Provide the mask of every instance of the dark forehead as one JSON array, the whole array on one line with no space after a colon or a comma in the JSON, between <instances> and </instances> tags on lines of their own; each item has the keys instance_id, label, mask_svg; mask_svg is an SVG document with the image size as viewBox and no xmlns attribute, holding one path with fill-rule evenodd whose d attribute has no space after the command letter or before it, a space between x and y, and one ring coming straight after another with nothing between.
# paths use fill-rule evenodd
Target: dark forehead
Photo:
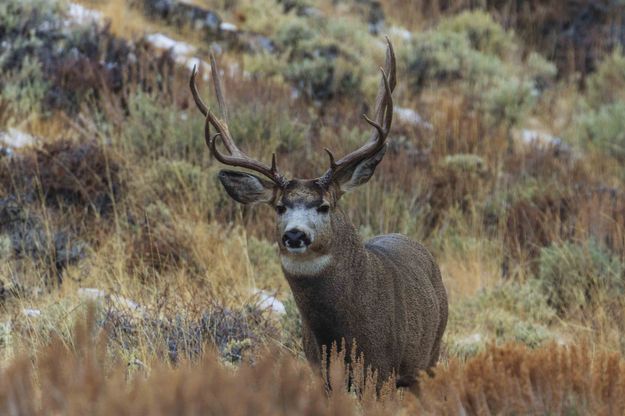
<instances>
[{"instance_id":1,"label":"dark forehead","mask_svg":"<svg viewBox=\"0 0 625 416\"><path fill-rule=\"evenodd\" d=\"M319 205L323 200L324 190L315 180L299 180L295 179L290 181L284 189L282 197L282 202L286 205L299 205L314 206Z\"/></svg>"}]
</instances>

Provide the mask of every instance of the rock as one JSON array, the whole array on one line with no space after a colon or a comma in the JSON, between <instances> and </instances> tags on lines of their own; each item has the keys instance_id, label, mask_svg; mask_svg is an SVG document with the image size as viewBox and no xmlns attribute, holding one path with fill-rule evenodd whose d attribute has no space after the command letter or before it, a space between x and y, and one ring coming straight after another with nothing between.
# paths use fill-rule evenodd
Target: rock
<instances>
[{"instance_id":1,"label":"rock","mask_svg":"<svg viewBox=\"0 0 625 416\"><path fill-rule=\"evenodd\" d=\"M167 36L160 33L155 33L145 36L146 40L156 48L161 49L170 50L174 56L181 55L187 56L192 54L196 52L196 48L188 43L177 41Z\"/></svg>"},{"instance_id":2,"label":"rock","mask_svg":"<svg viewBox=\"0 0 625 416\"><path fill-rule=\"evenodd\" d=\"M200 7L194 4L181 1L171 0L143 0L143 7L147 15L153 18L157 18L165 21L172 26L189 26L198 31L203 32L206 37L211 39L220 34L221 28L221 18L215 13Z\"/></svg>"},{"instance_id":3,"label":"rock","mask_svg":"<svg viewBox=\"0 0 625 416\"><path fill-rule=\"evenodd\" d=\"M580 155L574 155L573 148L561 138L546 132L528 129L523 129L515 135L515 139L521 146L530 147L544 151L551 150L554 152L554 156L566 158L576 157Z\"/></svg>"},{"instance_id":4,"label":"rock","mask_svg":"<svg viewBox=\"0 0 625 416\"><path fill-rule=\"evenodd\" d=\"M89 9L79 4L75 3L70 3L67 11L69 20L65 22L67 26L72 24L79 25L86 25L91 24L98 23L102 21L102 14L95 10Z\"/></svg>"},{"instance_id":5,"label":"rock","mask_svg":"<svg viewBox=\"0 0 625 416\"><path fill-rule=\"evenodd\" d=\"M249 32L239 32L237 42L242 49L250 53L267 53L272 54L276 52L277 50L276 46L273 40L263 35L253 33Z\"/></svg>"},{"instance_id":6,"label":"rock","mask_svg":"<svg viewBox=\"0 0 625 416\"><path fill-rule=\"evenodd\" d=\"M167 50L175 62L186 67L191 71L195 66L203 75L204 79L207 79L208 73L210 73L210 65L206 62L194 56L193 56L197 50L197 48L185 42L178 41L160 33L156 33L145 36L147 42L157 49Z\"/></svg>"},{"instance_id":7,"label":"rock","mask_svg":"<svg viewBox=\"0 0 625 416\"><path fill-rule=\"evenodd\" d=\"M15 149L35 144L38 141L35 137L29 134L13 128L9 128L6 132L0 132L0 142L1 142L8 147Z\"/></svg>"}]
</instances>

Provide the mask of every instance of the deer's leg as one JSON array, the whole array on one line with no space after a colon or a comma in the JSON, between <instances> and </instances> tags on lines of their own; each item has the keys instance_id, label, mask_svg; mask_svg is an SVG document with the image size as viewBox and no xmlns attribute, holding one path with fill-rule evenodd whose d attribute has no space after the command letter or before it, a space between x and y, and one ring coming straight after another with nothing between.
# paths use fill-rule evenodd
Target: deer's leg
<instances>
[{"instance_id":1,"label":"deer's leg","mask_svg":"<svg viewBox=\"0 0 625 416\"><path fill-rule=\"evenodd\" d=\"M320 347L317 342L312 332L304 322L302 322L303 347L305 355L310 364L316 369L314 370L320 371L321 367L321 354Z\"/></svg>"}]
</instances>

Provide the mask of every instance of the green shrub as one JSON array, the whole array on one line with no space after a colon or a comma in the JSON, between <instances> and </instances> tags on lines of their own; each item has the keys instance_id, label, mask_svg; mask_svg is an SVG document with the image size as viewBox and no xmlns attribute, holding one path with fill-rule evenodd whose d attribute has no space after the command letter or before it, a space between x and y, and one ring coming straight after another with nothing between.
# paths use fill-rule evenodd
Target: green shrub
<instances>
[{"instance_id":1,"label":"green shrub","mask_svg":"<svg viewBox=\"0 0 625 416\"><path fill-rule=\"evenodd\" d=\"M585 95L580 104L580 114L574 127L572 134L580 140L582 145L594 147L607 154L614 156L620 160L625 160L625 92L625 58L618 49L600 64L596 72L589 77Z\"/></svg>"},{"instance_id":2,"label":"green shrub","mask_svg":"<svg viewBox=\"0 0 625 416\"><path fill-rule=\"evenodd\" d=\"M555 334L548 327L555 317L555 311L548 305L546 296L542 292L538 282L531 281L523 284L513 283L506 284L484 291L473 297L461 302L451 303L447 340L450 354L466 358L483 349L487 343L492 342L503 343L511 341L521 342L533 348L539 346L548 340L555 338Z\"/></svg>"},{"instance_id":3,"label":"green shrub","mask_svg":"<svg viewBox=\"0 0 625 416\"><path fill-rule=\"evenodd\" d=\"M495 125L502 124L512 126L519 124L525 117L535 102L535 98L532 93L532 83L516 78L506 78L502 77L496 79L486 91L483 97L483 103L482 107L491 123Z\"/></svg>"},{"instance_id":4,"label":"green shrub","mask_svg":"<svg viewBox=\"0 0 625 416\"><path fill-rule=\"evenodd\" d=\"M175 160L159 159L149 167L135 183L135 193L146 191L153 193L152 203L159 200L170 202L173 198L173 203L187 205L191 202L193 206L200 206L211 211L220 204L221 196L221 191L215 178L218 167L213 165L208 169L195 165L183 160Z\"/></svg>"},{"instance_id":5,"label":"green shrub","mask_svg":"<svg viewBox=\"0 0 625 416\"><path fill-rule=\"evenodd\" d=\"M486 163L483 158L478 155L472 154L455 154L446 156L443 160L443 166L448 169L456 173L463 174L483 174L487 169Z\"/></svg>"},{"instance_id":6,"label":"green shrub","mask_svg":"<svg viewBox=\"0 0 625 416\"><path fill-rule=\"evenodd\" d=\"M442 30L461 34L468 39L472 48L483 53L502 57L514 51L516 47L512 35L506 32L505 29L494 20L491 15L483 11L466 11L442 21L439 27Z\"/></svg>"},{"instance_id":7,"label":"green shrub","mask_svg":"<svg viewBox=\"0 0 625 416\"><path fill-rule=\"evenodd\" d=\"M520 54L520 49L513 35L507 32L488 15L479 12L465 12L458 16L445 19L435 28L418 34L414 37L403 57L407 65L409 81L418 91L428 87L457 86L468 97L469 101L476 110L487 113L487 119L494 125L502 124L510 128L522 121L528 111L533 105L537 97L556 73L555 67L535 52L523 59Z\"/></svg>"},{"instance_id":8,"label":"green shrub","mask_svg":"<svg viewBox=\"0 0 625 416\"><path fill-rule=\"evenodd\" d=\"M408 73L409 79L415 88L420 89L433 82L448 82L462 79L464 75L464 68L469 58L468 55L471 49L468 39L463 34L434 31L429 31L416 36L417 38L413 43L407 57Z\"/></svg>"},{"instance_id":9,"label":"green shrub","mask_svg":"<svg viewBox=\"0 0 625 416\"><path fill-rule=\"evenodd\" d=\"M204 123L201 117L189 117L184 121L181 112L170 102L166 102L158 95L153 95L139 91L129 97L128 102L128 114L121 129L121 145L130 149L133 153L144 157L148 155L155 157L182 158L189 160L201 160L206 146L203 139L204 133Z\"/></svg>"},{"instance_id":10,"label":"green shrub","mask_svg":"<svg viewBox=\"0 0 625 416\"><path fill-rule=\"evenodd\" d=\"M625 101L625 57L620 50L616 50L609 56L602 61L595 72L588 77L586 91L587 102L591 108L596 109L606 104L611 104L620 101Z\"/></svg>"},{"instance_id":11,"label":"green shrub","mask_svg":"<svg viewBox=\"0 0 625 416\"><path fill-rule=\"evenodd\" d=\"M542 249L540 253L538 277L543 291L547 297L549 303L561 316L582 311L591 311L604 300L612 299L622 296L625 288L623 277L624 268L618 258L594 241L591 240L584 244L566 242L552 245Z\"/></svg>"},{"instance_id":12,"label":"green shrub","mask_svg":"<svg viewBox=\"0 0 625 416\"><path fill-rule=\"evenodd\" d=\"M602 106L595 111L591 111L581 116L578 125L581 136L587 145L594 146L604 152L625 161L625 101L616 101L616 102Z\"/></svg>"},{"instance_id":13,"label":"green shrub","mask_svg":"<svg viewBox=\"0 0 625 416\"><path fill-rule=\"evenodd\" d=\"M0 107L4 102L8 108L7 114L0 115L0 128L3 124L14 125L30 116L37 116L42 114L42 104L49 87L48 83L44 78L40 63L38 62L36 58L26 57L18 70L7 71L1 69L2 65L0 62Z\"/></svg>"},{"instance_id":14,"label":"green shrub","mask_svg":"<svg viewBox=\"0 0 625 416\"><path fill-rule=\"evenodd\" d=\"M237 111L231 117L229 124L230 131L237 145L268 163L272 152L277 151L294 152L300 149L305 145L308 132L308 126L299 121L294 115L284 109L283 102L268 103L257 100L244 106L237 107Z\"/></svg>"},{"instance_id":15,"label":"green shrub","mask_svg":"<svg viewBox=\"0 0 625 416\"><path fill-rule=\"evenodd\" d=\"M309 99L324 101L340 96L361 95L363 88L363 70L370 62L370 37L364 24L354 19L329 17L322 19L314 17L299 17L288 15L288 17L279 19L274 23L275 32L272 38L275 42L280 55L277 59L280 64L276 65L276 59L268 61L261 56L251 60L251 68L261 73L273 75L278 73L296 88L299 93Z\"/></svg>"}]
</instances>

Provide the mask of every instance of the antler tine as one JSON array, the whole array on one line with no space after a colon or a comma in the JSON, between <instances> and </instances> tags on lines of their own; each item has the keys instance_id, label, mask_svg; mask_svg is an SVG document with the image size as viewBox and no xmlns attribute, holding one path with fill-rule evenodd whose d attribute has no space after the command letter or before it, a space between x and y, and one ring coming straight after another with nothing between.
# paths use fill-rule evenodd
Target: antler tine
<instances>
[{"instance_id":1,"label":"antler tine","mask_svg":"<svg viewBox=\"0 0 625 416\"><path fill-rule=\"evenodd\" d=\"M268 167L260 162L250 158L241 152L233 154L227 155L221 152L217 148L217 138L220 138L225 146L226 140L220 132L210 137L210 126L212 123L209 117L206 117L205 128L205 139L212 153L218 161L226 165L244 168L252 170L262 174L277 184L284 185L284 178L278 173L275 157L275 153L272 159L272 166Z\"/></svg>"},{"instance_id":2,"label":"antler tine","mask_svg":"<svg viewBox=\"0 0 625 416\"><path fill-rule=\"evenodd\" d=\"M363 113L364 120L375 129L370 140L365 145L343 157L339 161L335 161L333 155L329 150L325 149L330 156L331 167L318 179L321 184L325 186L329 185L332 180L341 176L343 172L361 161L373 156L383 148L391 127L393 112L393 106L392 93L396 85L396 64L394 51L390 40L386 37L387 45L386 60L384 69L380 68L382 77L375 103L375 116L373 120Z\"/></svg>"},{"instance_id":3,"label":"antler tine","mask_svg":"<svg viewBox=\"0 0 625 416\"><path fill-rule=\"evenodd\" d=\"M199 94L196 83L196 79L197 69L195 64L192 70L191 78L190 76L189 86L191 90L193 98L197 106L201 113L205 116L208 114L209 110L207 106L203 102Z\"/></svg>"},{"instance_id":4,"label":"antler tine","mask_svg":"<svg viewBox=\"0 0 625 416\"><path fill-rule=\"evenodd\" d=\"M228 112L224 96L218 69L217 68L216 61L213 54L210 55L211 72L213 80L216 96L217 96L218 104L224 120L227 124L228 118Z\"/></svg>"},{"instance_id":5,"label":"antler tine","mask_svg":"<svg viewBox=\"0 0 625 416\"><path fill-rule=\"evenodd\" d=\"M221 120L204 104L199 95L195 81L196 71L194 66L191 76L190 83L191 92L198 108L206 117L205 124L205 141L211 152L218 161L226 165L248 169L255 171L265 176L278 185L283 186L286 182L283 176L278 172L275 155L273 155L271 167L249 157L238 148L234 142L231 136L226 122ZM214 57L211 54L211 70L217 97L218 103L223 114L227 118L227 111L216 64ZM217 140L218 136L229 154L221 153L217 147ZM216 129L217 133L211 137L210 130L210 125Z\"/></svg>"}]
</instances>

